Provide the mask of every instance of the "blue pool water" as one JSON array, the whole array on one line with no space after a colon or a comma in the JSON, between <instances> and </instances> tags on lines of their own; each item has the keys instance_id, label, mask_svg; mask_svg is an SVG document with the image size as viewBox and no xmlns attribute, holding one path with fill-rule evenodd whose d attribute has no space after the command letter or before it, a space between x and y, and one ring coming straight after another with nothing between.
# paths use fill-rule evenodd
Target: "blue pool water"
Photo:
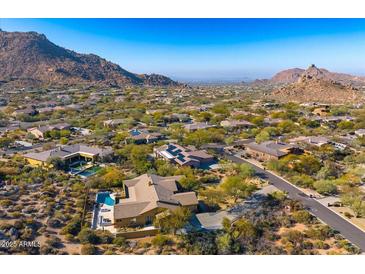
<instances>
[{"instance_id":1,"label":"blue pool water","mask_svg":"<svg viewBox=\"0 0 365 274\"><path fill-rule=\"evenodd\" d=\"M139 130L135 129L133 130L131 130L130 133L132 136L137 136L141 134L141 132Z\"/></svg>"},{"instance_id":2,"label":"blue pool water","mask_svg":"<svg viewBox=\"0 0 365 274\"><path fill-rule=\"evenodd\" d=\"M107 205L112 206L116 203L115 202L110 196L110 193L108 192L99 192L98 194L97 192L96 202L98 203L102 203Z\"/></svg>"}]
</instances>

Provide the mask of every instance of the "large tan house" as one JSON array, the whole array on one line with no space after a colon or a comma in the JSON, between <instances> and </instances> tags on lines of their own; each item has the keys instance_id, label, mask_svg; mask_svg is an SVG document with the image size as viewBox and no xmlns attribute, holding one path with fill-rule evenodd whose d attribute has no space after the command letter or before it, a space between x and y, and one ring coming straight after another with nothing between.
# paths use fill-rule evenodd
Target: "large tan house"
<instances>
[{"instance_id":1,"label":"large tan house","mask_svg":"<svg viewBox=\"0 0 365 274\"><path fill-rule=\"evenodd\" d=\"M163 211L176 209L180 207L186 207L193 211L197 210L198 201L195 192L180 192L178 182L182 176L163 177L154 175L145 174L133 179L124 181L124 184L127 198L120 199L114 206L114 227L138 226L151 225L156 215L163 212Z\"/></svg>"},{"instance_id":2,"label":"large tan house","mask_svg":"<svg viewBox=\"0 0 365 274\"><path fill-rule=\"evenodd\" d=\"M112 154L112 148L103 148L91 147L84 144L74 144L72 145L61 146L53 149L40 152L33 152L27 153L23 155L28 162L31 166L35 166L51 167L49 160L53 158L58 158L64 161L68 165L78 161L93 162Z\"/></svg>"}]
</instances>

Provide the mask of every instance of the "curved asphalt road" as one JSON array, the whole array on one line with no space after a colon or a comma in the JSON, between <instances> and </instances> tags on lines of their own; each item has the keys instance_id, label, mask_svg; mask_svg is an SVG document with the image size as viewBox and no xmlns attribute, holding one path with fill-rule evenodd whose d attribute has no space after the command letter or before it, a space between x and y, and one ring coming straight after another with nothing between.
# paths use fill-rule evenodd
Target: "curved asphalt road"
<instances>
[{"instance_id":1,"label":"curved asphalt road","mask_svg":"<svg viewBox=\"0 0 365 274\"><path fill-rule=\"evenodd\" d=\"M340 233L346 238L363 251L365 251L365 232L364 232L329 209L314 199L309 197L303 192L279 177L243 159L233 155L225 153L226 158L236 163L246 163L252 166L255 170L258 176L269 181L273 185L279 189L288 193L289 197L292 199L300 201L310 212L321 220Z\"/></svg>"}]
</instances>

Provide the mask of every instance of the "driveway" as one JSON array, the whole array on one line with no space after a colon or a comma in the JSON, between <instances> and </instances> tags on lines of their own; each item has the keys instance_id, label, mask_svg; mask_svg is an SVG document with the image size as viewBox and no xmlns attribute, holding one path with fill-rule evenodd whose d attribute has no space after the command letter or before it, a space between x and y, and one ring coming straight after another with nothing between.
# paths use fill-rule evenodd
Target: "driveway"
<instances>
[{"instance_id":1,"label":"driveway","mask_svg":"<svg viewBox=\"0 0 365 274\"><path fill-rule=\"evenodd\" d=\"M247 199L242 202L237 204L229 209L216 212L211 212L199 213L193 216L190 221L191 225L199 229L214 230L218 229L222 229L222 222L224 218L229 218L227 219L233 220L238 218L244 214L244 212L251 210L258 207L263 197L273 192L279 190L272 185L268 185L257 191Z\"/></svg>"}]
</instances>

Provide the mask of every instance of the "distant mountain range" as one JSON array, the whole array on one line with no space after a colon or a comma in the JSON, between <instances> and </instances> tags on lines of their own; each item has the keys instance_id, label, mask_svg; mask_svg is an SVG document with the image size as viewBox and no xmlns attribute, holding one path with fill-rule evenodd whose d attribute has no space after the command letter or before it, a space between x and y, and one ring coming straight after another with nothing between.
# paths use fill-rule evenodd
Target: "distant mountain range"
<instances>
[{"instance_id":1,"label":"distant mountain range","mask_svg":"<svg viewBox=\"0 0 365 274\"><path fill-rule=\"evenodd\" d=\"M273 83L292 83L297 82L301 78L304 73L315 78L320 79L330 80L346 85L352 84L353 85L365 85L365 77L360 77L342 73L331 72L323 68L318 68L314 65L311 65L307 70L298 68L295 68L282 71L274 75L270 80Z\"/></svg>"},{"instance_id":2,"label":"distant mountain range","mask_svg":"<svg viewBox=\"0 0 365 274\"><path fill-rule=\"evenodd\" d=\"M318 69L315 65L311 65L307 70L296 69L291 69L280 72L273 77L270 81L271 83L284 84L283 86L275 89L269 96L270 98L281 101L312 102L334 103L335 104L358 103L365 102L364 93L359 91L355 86L360 86L365 84L365 78L339 73L334 73L324 69Z\"/></svg>"},{"instance_id":3,"label":"distant mountain range","mask_svg":"<svg viewBox=\"0 0 365 274\"><path fill-rule=\"evenodd\" d=\"M132 73L122 68L118 65L108 61L94 54L81 54L56 45L48 40L45 35L34 32L5 32L0 29L0 86L15 87L29 87L50 86L54 85L61 86L69 86L81 84L114 87L118 87L126 85L170 86L178 86L180 84L163 75L153 74L138 74Z\"/></svg>"},{"instance_id":4,"label":"distant mountain range","mask_svg":"<svg viewBox=\"0 0 365 274\"><path fill-rule=\"evenodd\" d=\"M296 82L302 77L303 73L310 73L313 77L327 80L331 80L340 83L344 85L363 86L365 85L365 77L356 76L348 74L342 73L331 72L326 69L322 68L317 68L313 63L308 69L294 68L289 69L281 71L275 74L272 78L268 79L257 79L250 83L252 85L265 85L270 84L274 85L283 84L291 84Z\"/></svg>"}]
</instances>

